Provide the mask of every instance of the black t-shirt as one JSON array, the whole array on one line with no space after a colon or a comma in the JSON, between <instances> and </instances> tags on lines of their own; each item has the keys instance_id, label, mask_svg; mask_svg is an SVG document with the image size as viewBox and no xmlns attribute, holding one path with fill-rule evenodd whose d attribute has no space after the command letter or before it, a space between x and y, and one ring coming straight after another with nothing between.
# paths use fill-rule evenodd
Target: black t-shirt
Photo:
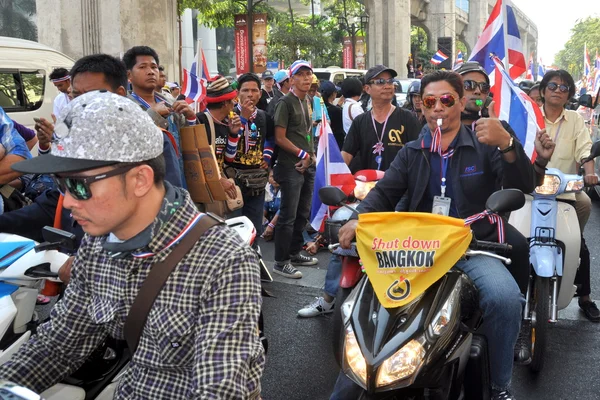
<instances>
[{"instance_id":1,"label":"black t-shirt","mask_svg":"<svg viewBox=\"0 0 600 400\"><path fill-rule=\"evenodd\" d=\"M256 107L264 111L267 111L268 106L271 101L272 101L275 94L274 90L270 91L272 92L268 92L264 89L261 89L261 97Z\"/></svg>"},{"instance_id":2,"label":"black t-shirt","mask_svg":"<svg viewBox=\"0 0 600 400\"><path fill-rule=\"evenodd\" d=\"M325 103L331 122L331 128L339 148L342 149L345 137L345 133L343 129L342 114L342 108L338 106L329 103Z\"/></svg>"},{"instance_id":3,"label":"black t-shirt","mask_svg":"<svg viewBox=\"0 0 600 400\"><path fill-rule=\"evenodd\" d=\"M373 153L374 147L379 141L384 124L376 121L377 133L375 132L370 111L357 116L354 120L344 141L343 151L355 157L358 153L359 161L358 169L377 169L378 165L376 161L377 154ZM385 171L389 167L399 150L407 143L417 139L421 130L421 126L417 120L411 112L397 107L389 117L382 139L384 151L381 153L382 159L380 170Z\"/></svg>"}]
</instances>

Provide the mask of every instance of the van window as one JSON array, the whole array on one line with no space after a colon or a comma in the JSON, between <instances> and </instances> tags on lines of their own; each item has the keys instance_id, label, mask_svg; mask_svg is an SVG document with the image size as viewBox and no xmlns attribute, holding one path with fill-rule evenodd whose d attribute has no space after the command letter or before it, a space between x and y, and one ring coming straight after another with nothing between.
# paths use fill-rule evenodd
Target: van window
<instances>
[{"instance_id":1,"label":"van window","mask_svg":"<svg viewBox=\"0 0 600 400\"><path fill-rule=\"evenodd\" d=\"M330 79L331 73L329 72L314 72L314 73L320 81L327 81Z\"/></svg>"},{"instance_id":2,"label":"van window","mask_svg":"<svg viewBox=\"0 0 600 400\"><path fill-rule=\"evenodd\" d=\"M343 81L345 77L343 73L339 73L335 75L333 81L336 86L340 86Z\"/></svg>"},{"instance_id":3,"label":"van window","mask_svg":"<svg viewBox=\"0 0 600 400\"><path fill-rule=\"evenodd\" d=\"M41 107L45 88L45 74L39 71L0 70L0 106L7 112L18 112L35 110Z\"/></svg>"}]
</instances>

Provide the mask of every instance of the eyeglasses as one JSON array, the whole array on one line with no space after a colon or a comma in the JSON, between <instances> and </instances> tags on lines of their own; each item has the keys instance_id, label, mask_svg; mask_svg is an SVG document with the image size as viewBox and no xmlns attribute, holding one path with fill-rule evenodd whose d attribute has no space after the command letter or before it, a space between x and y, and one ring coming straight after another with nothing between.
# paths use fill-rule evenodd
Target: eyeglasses
<instances>
[{"instance_id":1,"label":"eyeglasses","mask_svg":"<svg viewBox=\"0 0 600 400\"><path fill-rule=\"evenodd\" d=\"M448 108L455 106L456 101L455 97L449 94L440 96L439 98L432 95L426 96L422 98L422 105L429 109L435 107L438 99L442 105Z\"/></svg>"},{"instance_id":2,"label":"eyeglasses","mask_svg":"<svg viewBox=\"0 0 600 400\"><path fill-rule=\"evenodd\" d=\"M95 182L115 176L121 175L126 173L130 170L140 165L139 163L135 163L116 168L112 170L95 176L75 177L61 177L57 175L53 175L53 178L60 193L64 196L67 190L72 197L78 200L89 200L92 196L90 185Z\"/></svg>"},{"instance_id":3,"label":"eyeglasses","mask_svg":"<svg viewBox=\"0 0 600 400\"><path fill-rule=\"evenodd\" d=\"M490 86L488 83L482 82L477 82L473 80L465 80L464 83L464 89L467 91L474 91L479 87L482 94L488 94L490 91Z\"/></svg>"},{"instance_id":4,"label":"eyeglasses","mask_svg":"<svg viewBox=\"0 0 600 400\"><path fill-rule=\"evenodd\" d=\"M553 82L549 82L547 85L547 87L550 91L554 91L553 92L557 90L557 88L559 89L561 93L565 93L569 91L569 86L563 84L559 85Z\"/></svg>"},{"instance_id":5,"label":"eyeglasses","mask_svg":"<svg viewBox=\"0 0 600 400\"><path fill-rule=\"evenodd\" d=\"M378 78L380 79L376 79L369 82L369 84L373 84L381 86L381 85L390 84L394 84L394 78L388 79Z\"/></svg>"}]
</instances>

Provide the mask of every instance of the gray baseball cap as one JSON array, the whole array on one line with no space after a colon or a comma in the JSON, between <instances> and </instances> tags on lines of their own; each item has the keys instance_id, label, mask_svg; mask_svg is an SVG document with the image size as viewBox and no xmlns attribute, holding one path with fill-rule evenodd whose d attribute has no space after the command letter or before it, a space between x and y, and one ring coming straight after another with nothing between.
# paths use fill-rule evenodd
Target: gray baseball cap
<instances>
[{"instance_id":1,"label":"gray baseball cap","mask_svg":"<svg viewBox=\"0 0 600 400\"><path fill-rule=\"evenodd\" d=\"M12 168L17 172L40 174L57 174L88 170L121 163L132 163L145 161L158 157L163 151L163 136L161 131L141 107L128 98L103 90L86 93L72 100L61 113L60 119L56 121L51 153L13 164Z\"/></svg>"}]
</instances>

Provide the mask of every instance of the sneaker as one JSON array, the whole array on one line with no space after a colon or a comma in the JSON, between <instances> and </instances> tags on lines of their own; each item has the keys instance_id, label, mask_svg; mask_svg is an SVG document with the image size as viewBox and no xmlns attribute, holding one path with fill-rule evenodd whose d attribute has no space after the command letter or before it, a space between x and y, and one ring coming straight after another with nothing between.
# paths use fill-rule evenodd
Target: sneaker
<instances>
[{"instance_id":1,"label":"sneaker","mask_svg":"<svg viewBox=\"0 0 600 400\"><path fill-rule=\"evenodd\" d=\"M330 303L326 302L323 297L318 297L314 302L306 306L302 309L298 311L298 316L306 318L313 317L325 314L332 313L333 311L335 300Z\"/></svg>"},{"instance_id":2,"label":"sneaker","mask_svg":"<svg viewBox=\"0 0 600 400\"><path fill-rule=\"evenodd\" d=\"M514 360L516 364L523 365L528 365L531 361L531 322L526 320L522 322L521 328L514 350Z\"/></svg>"},{"instance_id":3,"label":"sneaker","mask_svg":"<svg viewBox=\"0 0 600 400\"><path fill-rule=\"evenodd\" d=\"M292 266L293 265L289 262L281 265L279 264L275 264L273 270L274 272L287 278L298 279L302 278L302 273Z\"/></svg>"},{"instance_id":4,"label":"sneaker","mask_svg":"<svg viewBox=\"0 0 600 400\"><path fill-rule=\"evenodd\" d=\"M600 322L600 311L596 305L595 302L589 300L584 302L579 301L579 306L580 308L588 319L593 322Z\"/></svg>"},{"instance_id":5,"label":"sneaker","mask_svg":"<svg viewBox=\"0 0 600 400\"><path fill-rule=\"evenodd\" d=\"M511 394L509 390L505 390L499 391L501 390L492 389L492 393L491 400L516 400L516 397L512 394Z\"/></svg>"},{"instance_id":6,"label":"sneaker","mask_svg":"<svg viewBox=\"0 0 600 400\"><path fill-rule=\"evenodd\" d=\"M291 262L293 265L300 266L312 266L318 264L318 259L315 257L311 257L303 255L299 253L297 254L292 256L291 258Z\"/></svg>"}]
</instances>

